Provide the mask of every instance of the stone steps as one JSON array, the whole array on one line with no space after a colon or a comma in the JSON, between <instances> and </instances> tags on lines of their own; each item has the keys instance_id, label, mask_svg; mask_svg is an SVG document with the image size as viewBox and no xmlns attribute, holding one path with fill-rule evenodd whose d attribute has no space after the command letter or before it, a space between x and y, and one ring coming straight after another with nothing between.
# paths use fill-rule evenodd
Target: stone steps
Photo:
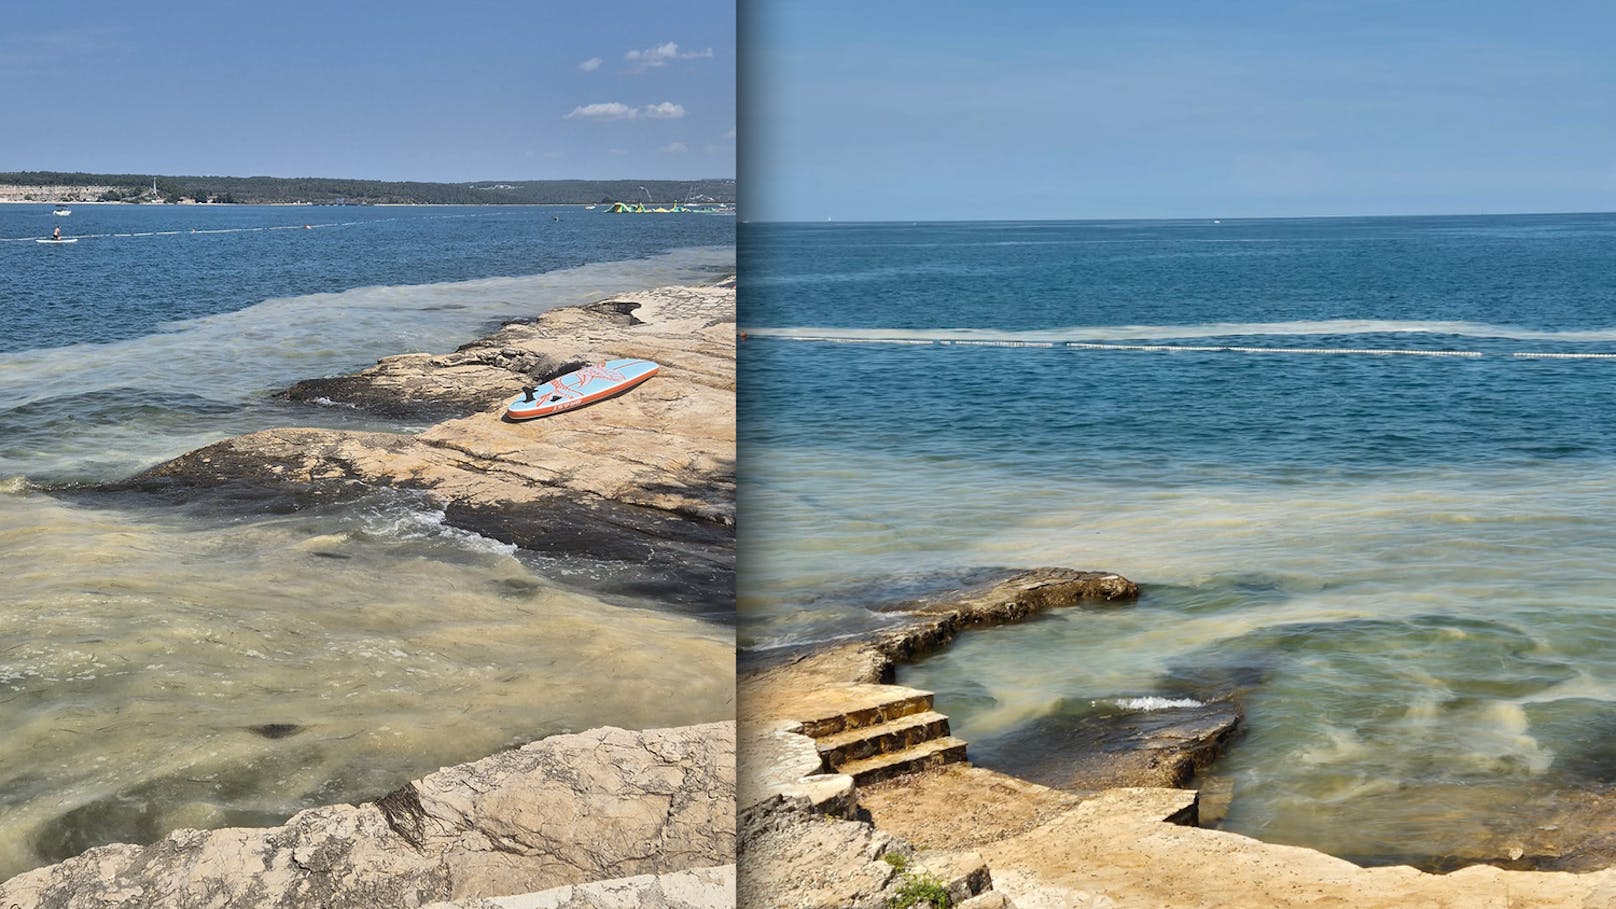
<instances>
[{"instance_id":1,"label":"stone steps","mask_svg":"<svg viewBox=\"0 0 1616 909\"><path fill-rule=\"evenodd\" d=\"M857 785L865 785L900 775L965 760L967 743L963 740L949 736L943 736L900 750L846 763L834 768L837 772L850 775Z\"/></svg>"},{"instance_id":2,"label":"stone steps","mask_svg":"<svg viewBox=\"0 0 1616 909\"><path fill-rule=\"evenodd\" d=\"M907 716L932 710L933 696L931 692L894 685L861 684L841 687L820 693L817 715L812 718L800 720L803 734L816 739L860 728L877 725Z\"/></svg>"},{"instance_id":3,"label":"stone steps","mask_svg":"<svg viewBox=\"0 0 1616 909\"><path fill-rule=\"evenodd\" d=\"M906 715L876 725L864 726L816 738L816 747L830 768L839 768L851 762L870 758L879 755L898 752L929 741L949 736L950 732L948 717L932 710Z\"/></svg>"},{"instance_id":4,"label":"stone steps","mask_svg":"<svg viewBox=\"0 0 1616 909\"><path fill-rule=\"evenodd\" d=\"M893 776L965 759L966 742L952 737L948 717L933 710L933 693L897 685L875 684L854 684L815 691L812 703L801 703L795 714L803 734L814 740L814 746L829 772L852 776L856 785L871 783Z\"/></svg>"}]
</instances>

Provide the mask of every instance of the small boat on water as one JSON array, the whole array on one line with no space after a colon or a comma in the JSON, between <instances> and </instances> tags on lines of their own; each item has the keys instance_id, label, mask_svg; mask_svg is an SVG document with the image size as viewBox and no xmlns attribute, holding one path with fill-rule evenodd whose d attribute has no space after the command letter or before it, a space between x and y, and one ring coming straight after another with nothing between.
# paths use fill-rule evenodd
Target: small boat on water
<instances>
[{"instance_id":1,"label":"small boat on water","mask_svg":"<svg viewBox=\"0 0 1616 909\"><path fill-rule=\"evenodd\" d=\"M37 243L54 245L67 244L72 244L78 242L78 238L36 238Z\"/></svg>"},{"instance_id":2,"label":"small boat on water","mask_svg":"<svg viewBox=\"0 0 1616 909\"><path fill-rule=\"evenodd\" d=\"M71 210L65 207L58 207L53 210L53 215L63 217L71 215Z\"/></svg>"}]
</instances>

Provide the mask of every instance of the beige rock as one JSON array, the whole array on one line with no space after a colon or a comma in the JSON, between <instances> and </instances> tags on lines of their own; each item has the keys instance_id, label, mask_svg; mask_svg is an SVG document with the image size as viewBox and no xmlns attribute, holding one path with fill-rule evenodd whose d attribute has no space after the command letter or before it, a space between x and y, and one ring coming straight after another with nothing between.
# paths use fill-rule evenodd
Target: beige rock
<instances>
[{"instance_id":1,"label":"beige rock","mask_svg":"<svg viewBox=\"0 0 1616 909\"><path fill-rule=\"evenodd\" d=\"M536 893L430 904L426 909L736 909L735 865L722 866L658 875L642 875L614 880L554 888Z\"/></svg>"},{"instance_id":2,"label":"beige rock","mask_svg":"<svg viewBox=\"0 0 1616 909\"><path fill-rule=\"evenodd\" d=\"M251 487L299 506L389 488L419 491L445 510L446 522L539 552L643 566L658 597L715 611L733 611L735 484L735 286L729 281L709 287L669 287L618 297L589 306L554 309L533 322L512 324L451 354L394 356L359 374L301 383L287 393L295 399L322 399L384 413L454 415L418 434L299 428L267 430L218 442L153 468L116 487L187 496L208 487ZM548 418L518 423L503 421L504 405L542 372L615 357L645 357L662 364L658 375L623 395Z\"/></svg>"},{"instance_id":3,"label":"beige rock","mask_svg":"<svg viewBox=\"0 0 1616 909\"><path fill-rule=\"evenodd\" d=\"M282 827L259 829L181 830L148 847L119 845L97 848L54 866L37 869L0 884L0 905L10 909L134 909L138 907L412 907L432 902L530 893L564 885L730 864L735 853L735 725L716 724L640 732L609 728L553 738L429 775L372 804L332 806L301 812Z\"/></svg>"},{"instance_id":4,"label":"beige rock","mask_svg":"<svg viewBox=\"0 0 1616 909\"><path fill-rule=\"evenodd\" d=\"M804 721L834 714L844 700L850 708L870 701L869 690L891 681L894 666L946 646L961 630L1022 620L1049 609L1126 602L1137 596L1138 587L1120 575L1044 567L1016 573L994 583L939 599L895 605L890 610L914 617L895 631L801 655L789 663L746 675L740 690L742 721L771 726L780 720Z\"/></svg>"}]
</instances>

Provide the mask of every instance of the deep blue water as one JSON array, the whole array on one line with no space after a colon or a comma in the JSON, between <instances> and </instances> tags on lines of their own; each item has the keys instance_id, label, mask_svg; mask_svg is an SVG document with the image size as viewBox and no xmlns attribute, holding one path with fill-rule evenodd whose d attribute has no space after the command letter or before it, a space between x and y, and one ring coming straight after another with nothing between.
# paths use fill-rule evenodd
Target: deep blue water
<instances>
[{"instance_id":1,"label":"deep blue water","mask_svg":"<svg viewBox=\"0 0 1616 909\"><path fill-rule=\"evenodd\" d=\"M866 631L896 620L868 606L946 586L980 568L1049 565L1119 571L1144 585L1138 605L1106 613L1079 611L963 637L946 652L900 672L898 681L933 690L976 761L1058 784L1061 735L1138 705L1233 696L1246 710L1248 735L1212 771L1234 787L1228 828L1373 861L1486 860L1500 838L1578 826L1563 813L1583 793L1616 785L1604 720L1616 706L1616 612L1616 357L1616 299L1616 214L1240 221L742 225L741 447L741 646L763 652Z\"/></svg>"},{"instance_id":2,"label":"deep blue water","mask_svg":"<svg viewBox=\"0 0 1616 909\"><path fill-rule=\"evenodd\" d=\"M1023 330L1089 325L1191 325L1217 321L1246 322L1341 319L1458 320L1546 329L1612 326L1616 303L1616 216L1604 214L1137 222L1014 222L839 225L746 224L741 253L752 286L746 316L756 326L978 327Z\"/></svg>"},{"instance_id":3,"label":"deep blue water","mask_svg":"<svg viewBox=\"0 0 1616 909\"><path fill-rule=\"evenodd\" d=\"M733 270L734 218L691 214L615 216L578 207L336 207L83 205L59 219L46 206L5 205L0 214L0 479L22 476L39 483L112 479L217 439L272 426L302 424L407 429L340 408L289 407L271 394L297 380L357 370L388 354L447 351L505 321L645 287L708 280ZM56 225L79 242L59 246L33 242Z\"/></svg>"},{"instance_id":4,"label":"deep blue water","mask_svg":"<svg viewBox=\"0 0 1616 909\"><path fill-rule=\"evenodd\" d=\"M163 323L238 310L272 297L301 295L375 285L406 285L535 274L597 262L640 258L683 247L733 245L734 219L708 216L615 218L581 208L489 207L173 206L79 205L66 217L53 217L50 206L7 205L0 214L0 352L133 338L153 332ZM57 227L81 242L54 248L30 242Z\"/></svg>"},{"instance_id":5,"label":"deep blue water","mask_svg":"<svg viewBox=\"0 0 1616 909\"><path fill-rule=\"evenodd\" d=\"M1350 357L800 344L759 337L747 350L742 400L745 438L773 446L812 438L854 448L976 458L1030 471L1103 468L1120 459L1131 469L1237 466L1243 470L1342 469L1379 465L1509 461L1616 455L1616 363L1515 359L1509 353L1616 351L1616 215L1572 215L1227 222L744 226L741 267L748 276L744 320L748 328L979 329L1079 339L1106 329L1163 344L1406 348L1492 352L1483 359ZM1072 444L1097 437L1128 442L1125 446ZM1014 457L998 454L1013 441Z\"/></svg>"}]
</instances>

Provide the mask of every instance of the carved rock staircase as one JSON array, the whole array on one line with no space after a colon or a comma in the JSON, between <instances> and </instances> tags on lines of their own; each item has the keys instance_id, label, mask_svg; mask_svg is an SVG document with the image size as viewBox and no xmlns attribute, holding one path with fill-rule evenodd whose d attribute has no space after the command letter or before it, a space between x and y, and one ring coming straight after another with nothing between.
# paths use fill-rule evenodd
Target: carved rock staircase
<instances>
[{"instance_id":1,"label":"carved rock staircase","mask_svg":"<svg viewBox=\"0 0 1616 909\"><path fill-rule=\"evenodd\" d=\"M814 740L818 751L832 771L852 776L856 785L864 785L906 773L965 760L967 742L951 736L948 717L933 710L933 693L894 685L855 685L836 690L836 697L817 718L802 721L803 733Z\"/></svg>"}]
</instances>

